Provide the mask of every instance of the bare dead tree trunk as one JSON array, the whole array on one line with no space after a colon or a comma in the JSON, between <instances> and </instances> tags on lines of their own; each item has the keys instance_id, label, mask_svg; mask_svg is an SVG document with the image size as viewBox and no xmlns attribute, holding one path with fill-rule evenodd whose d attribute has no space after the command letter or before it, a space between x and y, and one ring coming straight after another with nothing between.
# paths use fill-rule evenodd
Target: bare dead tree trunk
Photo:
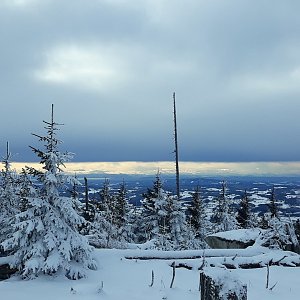
<instances>
[{"instance_id":1,"label":"bare dead tree trunk","mask_svg":"<svg viewBox=\"0 0 300 300\"><path fill-rule=\"evenodd\" d=\"M9 147L9 143L7 140L6 147L6 157L3 157L3 162L5 171L5 175L6 177L10 169L10 163L11 155Z\"/></svg>"},{"instance_id":2,"label":"bare dead tree trunk","mask_svg":"<svg viewBox=\"0 0 300 300\"><path fill-rule=\"evenodd\" d=\"M7 154L6 152L6 160L9 160L10 156L9 146L9 142L7 140L6 150Z\"/></svg>"},{"instance_id":3,"label":"bare dead tree trunk","mask_svg":"<svg viewBox=\"0 0 300 300\"><path fill-rule=\"evenodd\" d=\"M84 177L85 189L85 206L86 214L88 214L89 204L88 190L88 186L87 179L88 178Z\"/></svg>"},{"instance_id":4,"label":"bare dead tree trunk","mask_svg":"<svg viewBox=\"0 0 300 300\"><path fill-rule=\"evenodd\" d=\"M174 154L175 152L176 168L176 190L177 198L179 201L180 195L180 191L179 172L179 163L178 146L177 127L177 123L176 108L175 91L173 94L173 104L174 122L174 135L175 149Z\"/></svg>"}]
</instances>

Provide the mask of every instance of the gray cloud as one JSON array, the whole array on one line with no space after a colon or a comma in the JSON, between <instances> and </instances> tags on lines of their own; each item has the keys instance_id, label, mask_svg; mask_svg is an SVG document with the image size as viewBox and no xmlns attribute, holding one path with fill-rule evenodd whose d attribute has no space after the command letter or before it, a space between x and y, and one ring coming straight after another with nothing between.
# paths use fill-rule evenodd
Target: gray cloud
<instances>
[{"instance_id":1,"label":"gray cloud","mask_svg":"<svg viewBox=\"0 0 300 300\"><path fill-rule=\"evenodd\" d=\"M61 133L65 148L76 153L77 161L102 160L169 160L173 158L172 130L172 92L176 90L180 143L180 157L184 160L228 161L299 160L300 143L297 139L300 127L298 120L300 88L300 21L298 15L300 3L291 0L282 2L267 1L200 1L196 0L180 1L95 0L91 1L51 0L16 0L0 2L0 30L1 46L0 65L1 115L0 124L2 145L7 140L11 141L12 150L18 153L16 160L34 159L27 145L36 143L30 132L42 133L42 120L50 117L50 103L55 103L56 119L66 124Z\"/></svg>"}]
</instances>

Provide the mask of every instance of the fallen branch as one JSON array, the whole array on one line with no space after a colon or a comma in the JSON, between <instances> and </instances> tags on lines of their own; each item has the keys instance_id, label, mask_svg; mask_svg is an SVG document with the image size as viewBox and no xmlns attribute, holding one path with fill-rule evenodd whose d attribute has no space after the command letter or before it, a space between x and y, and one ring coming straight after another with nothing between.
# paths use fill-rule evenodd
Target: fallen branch
<instances>
[{"instance_id":1,"label":"fallen branch","mask_svg":"<svg viewBox=\"0 0 300 300\"><path fill-rule=\"evenodd\" d=\"M184 268L190 270L194 269L193 268L193 267L183 263L177 263L179 264L175 264L175 268ZM173 267L173 263L169 266Z\"/></svg>"},{"instance_id":2,"label":"fallen branch","mask_svg":"<svg viewBox=\"0 0 300 300\"><path fill-rule=\"evenodd\" d=\"M195 256L179 257L179 258L172 256L168 257L150 256L126 256L125 259L134 260L172 260L177 259L175 260L182 259L198 259L203 257L200 254L199 256Z\"/></svg>"},{"instance_id":3,"label":"fallen branch","mask_svg":"<svg viewBox=\"0 0 300 300\"><path fill-rule=\"evenodd\" d=\"M227 262L219 263L221 262L215 263L208 263L208 266L213 267L222 267L222 266L227 269L239 269L237 268L244 269L254 269L263 268L267 266L265 265L273 266L294 267L300 267L300 263L292 263L294 262L282 263L282 259L278 261L271 261L267 263L263 263L262 261L257 262L241 263L232 264ZM184 268L190 270L191 270L196 267L191 265L187 263L176 263L174 268ZM197 269L201 271L203 269L201 264L201 266L197 268Z\"/></svg>"}]
</instances>

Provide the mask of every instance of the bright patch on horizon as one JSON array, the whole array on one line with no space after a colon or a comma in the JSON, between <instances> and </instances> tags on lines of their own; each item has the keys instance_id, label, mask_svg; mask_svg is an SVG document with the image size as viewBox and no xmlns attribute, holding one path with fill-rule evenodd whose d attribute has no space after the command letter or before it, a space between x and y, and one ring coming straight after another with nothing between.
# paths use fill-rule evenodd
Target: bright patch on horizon
<instances>
[{"instance_id":1,"label":"bright patch on horizon","mask_svg":"<svg viewBox=\"0 0 300 300\"><path fill-rule=\"evenodd\" d=\"M230 163L224 163L220 162L216 163L212 162L180 162L180 172L183 174L208 175L224 176L231 175L256 175L260 176L273 175L300 175L300 162L264 162ZM105 173L108 174L136 174L155 175L159 171L163 174L175 174L175 166L174 162L166 161L162 161L158 162L78 162L66 163L66 173L89 174ZM40 169L41 165L37 163L13 163L12 167L19 171L26 165L30 165Z\"/></svg>"}]
</instances>

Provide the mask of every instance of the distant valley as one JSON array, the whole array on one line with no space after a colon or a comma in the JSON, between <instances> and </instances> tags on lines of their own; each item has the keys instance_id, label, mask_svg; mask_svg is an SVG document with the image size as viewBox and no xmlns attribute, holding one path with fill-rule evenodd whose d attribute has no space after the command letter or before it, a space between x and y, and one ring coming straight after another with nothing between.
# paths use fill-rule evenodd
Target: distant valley
<instances>
[{"instance_id":1,"label":"distant valley","mask_svg":"<svg viewBox=\"0 0 300 300\"><path fill-rule=\"evenodd\" d=\"M181 184L181 189L182 201L189 202L191 193L198 184L201 189L201 194L203 199L207 205L207 208L210 212L214 205L214 201L220 192L221 181L225 180L228 188L227 195L229 200L234 208L239 205L239 201L246 190L249 196L252 207L252 211L259 214L266 211L271 189L274 185L276 198L281 215L295 219L300 217L300 177L278 176L271 177L263 176L259 177L255 176L227 176L222 178L210 176L188 175L182 175L180 180ZM120 184L124 181L126 185L130 202L139 207L142 194L152 187L155 176L145 175L138 175L92 174L87 174L89 193L89 198L93 201L99 201L99 193L105 179L109 180L112 191L117 190ZM175 193L175 176L161 174L164 185L164 189L171 193ZM84 200L84 185L79 186L80 198ZM84 175L79 175L78 180L83 183L83 179Z\"/></svg>"}]
</instances>

